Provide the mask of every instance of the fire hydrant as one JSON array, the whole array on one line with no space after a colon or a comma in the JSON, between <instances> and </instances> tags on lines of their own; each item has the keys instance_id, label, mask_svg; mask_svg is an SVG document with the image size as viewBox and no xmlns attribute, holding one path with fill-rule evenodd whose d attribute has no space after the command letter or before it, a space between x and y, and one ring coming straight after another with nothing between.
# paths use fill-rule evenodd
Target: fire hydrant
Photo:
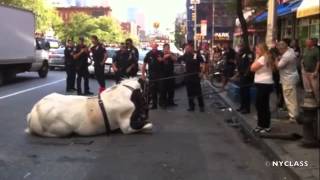
<instances>
[{"instance_id":1,"label":"fire hydrant","mask_svg":"<svg viewBox=\"0 0 320 180\"><path fill-rule=\"evenodd\" d=\"M302 145L308 147L319 147L320 142L319 127L320 123L319 110L319 104L315 99L315 98L312 93L306 92L304 96L304 101L301 107L303 111L303 115L301 119L300 119L303 126L303 134Z\"/></svg>"}]
</instances>

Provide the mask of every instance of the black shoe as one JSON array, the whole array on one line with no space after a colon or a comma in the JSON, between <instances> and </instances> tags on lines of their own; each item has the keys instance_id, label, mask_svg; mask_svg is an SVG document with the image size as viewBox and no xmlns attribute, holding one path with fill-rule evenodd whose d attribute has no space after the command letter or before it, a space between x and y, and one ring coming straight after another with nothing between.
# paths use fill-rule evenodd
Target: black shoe
<instances>
[{"instance_id":1,"label":"black shoe","mask_svg":"<svg viewBox=\"0 0 320 180\"><path fill-rule=\"evenodd\" d=\"M173 106L178 106L178 104L173 103L169 103L168 106L175 107Z\"/></svg>"},{"instance_id":2,"label":"black shoe","mask_svg":"<svg viewBox=\"0 0 320 180\"><path fill-rule=\"evenodd\" d=\"M250 110L241 110L240 113L243 114L249 114L250 112Z\"/></svg>"},{"instance_id":3,"label":"black shoe","mask_svg":"<svg viewBox=\"0 0 320 180\"><path fill-rule=\"evenodd\" d=\"M76 91L72 89L66 89L66 92L71 93Z\"/></svg>"},{"instance_id":4,"label":"black shoe","mask_svg":"<svg viewBox=\"0 0 320 180\"><path fill-rule=\"evenodd\" d=\"M235 110L239 112L243 111L243 109L244 108L240 107Z\"/></svg>"},{"instance_id":5,"label":"black shoe","mask_svg":"<svg viewBox=\"0 0 320 180\"><path fill-rule=\"evenodd\" d=\"M200 107L200 112L205 112L205 111L204 107Z\"/></svg>"},{"instance_id":6,"label":"black shoe","mask_svg":"<svg viewBox=\"0 0 320 180\"><path fill-rule=\"evenodd\" d=\"M95 94L89 91L88 91L83 94L85 95L93 95Z\"/></svg>"},{"instance_id":7,"label":"black shoe","mask_svg":"<svg viewBox=\"0 0 320 180\"><path fill-rule=\"evenodd\" d=\"M188 108L187 111L192 112L196 109L193 108Z\"/></svg>"},{"instance_id":8,"label":"black shoe","mask_svg":"<svg viewBox=\"0 0 320 180\"><path fill-rule=\"evenodd\" d=\"M80 96L85 95L81 92L77 92L77 95L82 95Z\"/></svg>"},{"instance_id":9,"label":"black shoe","mask_svg":"<svg viewBox=\"0 0 320 180\"><path fill-rule=\"evenodd\" d=\"M157 106L153 105L150 109L150 110L154 110L157 109Z\"/></svg>"}]
</instances>

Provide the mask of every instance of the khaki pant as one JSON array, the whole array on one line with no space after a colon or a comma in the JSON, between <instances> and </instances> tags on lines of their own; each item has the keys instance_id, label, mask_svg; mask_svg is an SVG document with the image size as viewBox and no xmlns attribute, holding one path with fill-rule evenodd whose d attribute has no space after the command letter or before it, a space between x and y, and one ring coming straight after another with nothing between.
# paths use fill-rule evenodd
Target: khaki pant
<instances>
[{"instance_id":1,"label":"khaki pant","mask_svg":"<svg viewBox=\"0 0 320 180\"><path fill-rule=\"evenodd\" d=\"M297 94L297 89L296 84L282 84L283 94L284 98L288 111L289 116L291 119L295 119L297 118L299 114L299 110Z\"/></svg>"},{"instance_id":2,"label":"khaki pant","mask_svg":"<svg viewBox=\"0 0 320 180\"><path fill-rule=\"evenodd\" d=\"M302 72L302 76L303 80L304 90L307 92L312 92L314 96L315 97L317 102L319 103L320 99L319 92L320 94L319 89L319 72L315 78L312 73L304 72Z\"/></svg>"}]
</instances>

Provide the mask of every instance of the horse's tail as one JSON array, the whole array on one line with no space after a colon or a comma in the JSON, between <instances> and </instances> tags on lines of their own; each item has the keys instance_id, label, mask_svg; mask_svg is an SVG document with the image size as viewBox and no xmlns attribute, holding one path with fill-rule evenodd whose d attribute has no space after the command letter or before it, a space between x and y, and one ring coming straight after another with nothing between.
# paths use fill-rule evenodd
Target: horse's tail
<instances>
[{"instance_id":1,"label":"horse's tail","mask_svg":"<svg viewBox=\"0 0 320 180\"><path fill-rule=\"evenodd\" d=\"M33 108L31 112L27 115L27 128L25 130L26 133L30 134L34 133L37 134L41 134L43 131L43 129L40 122L39 123L38 108L39 108L37 104L36 107Z\"/></svg>"},{"instance_id":2,"label":"horse's tail","mask_svg":"<svg viewBox=\"0 0 320 180\"><path fill-rule=\"evenodd\" d=\"M30 130L29 126L30 127L31 116L29 112L27 115L27 128L25 129L25 133L30 134L31 134Z\"/></svg>"}]
</instances>

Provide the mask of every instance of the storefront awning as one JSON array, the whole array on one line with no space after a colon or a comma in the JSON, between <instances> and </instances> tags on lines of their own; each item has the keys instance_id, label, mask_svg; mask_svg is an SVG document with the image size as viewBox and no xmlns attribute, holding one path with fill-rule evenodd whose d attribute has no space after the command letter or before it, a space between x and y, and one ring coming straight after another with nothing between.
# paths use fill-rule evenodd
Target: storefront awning
<instances>
[{"instance_id":1,"label":"storefront awning","mask_svg":"<svg viewBox=\"0 0 320 180\"><path fill-rule=\"evenodd\" d=\"M318 14L320 14L320 11L319 0L303 0L301 4L298 8L297 13L297 18L301 18L303 17L310 16Z\"/></svg>"},{"instance_id":2,"label":"storefront awning","mask_svg":"<svg viewBox=\"0 0 320 180\"><path fill-rule=\"evenodd\" d=\"M297 10L300 5L302 1L301 0L297 0L295 1L289 1L291 2L281 4L277 6L277 16L279 17L284 16L286 15L294 12L297 11ZM268 13L266 11L254 18L254 22L262 22L267 20Z\"/></svg>"}]
</instances>

